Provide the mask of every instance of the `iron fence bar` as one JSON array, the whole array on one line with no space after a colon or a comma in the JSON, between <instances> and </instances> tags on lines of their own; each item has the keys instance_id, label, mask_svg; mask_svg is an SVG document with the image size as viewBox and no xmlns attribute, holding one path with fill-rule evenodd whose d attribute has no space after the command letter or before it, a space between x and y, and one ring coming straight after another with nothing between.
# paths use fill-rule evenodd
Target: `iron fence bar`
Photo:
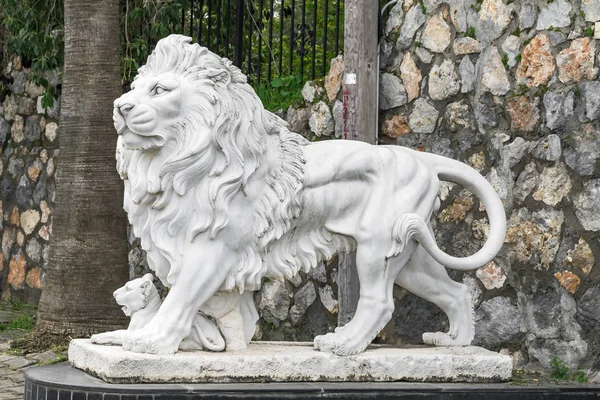
<instances>
[{"instance_id":1,"label":"iron fence bar","mask_svg":"<svg viewBox=\"0 0 600 400\"><path fill-rule=\"evenodd\" d=\"M257 69L257 85L260 85L261 73L262 45L263 39L262 30L263 32L262 16L264 4L264 0L259 0L258 18L255 19L256 23L256 27L258 35L258 46Z\"/></svg>"},{"instance_id":2,"label":"iron fence bar","mask_svg":"<svg viewBox=\"0 0 600 400\"><path fill-rule=\"evenodd\" d=\"M244 12L243 11L244 0L236 0L236 12L235 31L234 54L234 65L241 69L243 56L243 28L244 16L243 18Z\"/></svg>"},{"instance_id":3,"label":"iron fence bar","mask_svg":"<svg viewBox=\"0 0 600 400\"><path fill-rule=\"evenodd\" d=\"M229 59L230 37L230 24L231 26L230 16L231 0L227 0L226 17L226 26L225 47L225 57Z\"/></svg>"},{"instance_id":4,"label":"iron fence bar","mask_svg":"<svg viewBox=\"0 0 600 400\"><path fill-rule=\"evenodd\" d=\"M216 0L217 2L217 18L216 31L215 50L220 53L220 49L221 27L221 0Z\"/></svg>"},{"instance_id":5,"label":"iron fence bar","mask_svg":"<svg viewBox=\"0 0 600 400\"><path fill-rule=\"evenodd\" d=\"M273 49L272 51L273 43L273 30L274 8L274 0L270 0L269 29L269 35L268 62L267 83L271 83L272 73L272 67Z\"/></svg>"},{"instance_id":6,"label":"iron fence bar","mask_svg":"<svg viewBox=\"0 0 600 400\"><path fill-rule=\"evenodd\" d=\"M314 80L315 78L316 53L317 35L317 20L318 4L317 0L314 0L313 26L312 28L313 32L312 45L313 46L312 51L312 60L311 75L311 79Z\"/></svg>"},{"instance_id":7,"label":"iron fence bar","mask_svg":"<svg viewBox=\"0 0 600 400\"><path fill-rule=\"evenodd\" d=\"M279 77L296 74L307 79L315 79L326 74L331 56L337 56L341 49L341 11L343 0L315 0L309 5L307 0L265 0L223 0L190 0L181 2L181 32L191 35L197 34L197 42L224 57L233 59L233 63L240 68L245 65L244 72L254 84L270 82L277 73ZM175 21L171 27L179 31L179 24ZM283 43L286 39L289 44L289 54ZM300 56L299 65L294 65L296 56ZM286 56L289 62L289 69L284 63ZM317 25L319 16L323 20L321 25ZM276 21L280 24L278 33L275 26ZM306 74L305 68L311 67L311 72ZM267 48L267 54L263 54L263 46ZM285 38L285 32L289 32L289 38ZM328 32L330 22L332 32ZM298 17L297 12L303 13ZM323 47L317 50L318 45Z\"/></svg>"},{"instance_id":8,"label":"iron fence bar","mask_svg":"<svg viewBox=\"0 0 600 400\"><path fill-rule=\"evenodd\" d=\"M335 43L335 51L334 51L336 58L339 53L339 40L340 20L340 4L341 0L336 0L336 21L335 38L336 36Z\"/></svg>"},{"instance_id":9,"label":"iron fence bar","mask_svg":"<svg viewBox=\"0 0 600 400\"><path fill-rule=\"evenodd\" d=\"M246 75L251 75L252 64L251 66L252 44L253 26L252 19L254 18L253 14L254 8L252 0L246 0L249 8L248 12L250 17L248 20L249 25L248 42L247 56Z\"/></svg>"},{"instance_id":10,"label":"iron fence bar","mask_svg":"<svg viewBox=\"0 0 600 400\"><path fill-rule=\"evenodd\" d=\"M281 0L280 11L280 22L279 43L279 76L281 77L283 65L283 36L284 14L284 0Z\"/></svg>"},{"instance_id":11,"label":"iron fence bar","mask_svg":"<svg viewBox=\"0 0 600 400\"><path fill-rule=\"evenodd\" d=\"M185 32L185 11L186 9L184 5L182 3L181 20L181 33L184 34Z\"/></svg>"},{"instance_id":12,"label":"iron fence bar","mask_svg":"<svg viewBox=\"0 0 600 400\"><path fill-rule=\"evenodd\" d=\"M326 75L327 50L327 42L328 24L329 4L329 0L325 0L324 19L324 23L323 46L323 53L322 72L322 76Z\"/></svg>"},{"instance_id":13,"label":"iron fence bar","mask_svg":"<svg viewBox=\"0 0 600 400\"><path fill-rule=\"evenodd\" d=\"M208 9L207 30L207 48L211 49L211 44L212 19L212 5L213 1L211 0L207 0L208 5Z\"/></svg>"},{"instance_id":14,"label":"iron fence bar","mask_svg":"<svg viewBox=\"0 0 600 400\"><path fill-rule=\"evenodd\" d=\"M190 3L190 19L189 36L192 37L193 37L193 25L194 17L194 0L191 0Z\"/></svg>"},{"instance_id":15,"label":"iron fence bar","mask_svg":"<svg viewBox=\"0 0 600 400\"><path fill-rule=\"evenodd\" d=\"M293 75L293 59L294 39L295 33L294 28L295 0L292 0L291 9L291 13L290 17L291 17L290 38L290 66L289 71L290 69L290 75Z\"/></svg>"},{"instance_id":16,"label":"iron fence bar","mask_svg":"<svg viewBox=\"0 0 600 400\"><path fill-rule=\"evenodd\" d=\"M202 39L202 21L204 18L204 0L200 0L200 7L198 13L198 37L197 37L199 45L203 46Z\"/></svg>"},{"instance_id":17,"label":"iron fence bar","mask_svg":"<svg viewBox=\"0 0 600 400\"><path fill-rule=\"evenodd\" d=\"M197 42L201 45L205 45L203 44L202 35L202 24L203 16L204 0L200 0L199 15L198 33Z\"/></svg>"},{"instance_id":18,"label":"iron fence bar","mask_svg":"<svg viewBox=\"0 0 600 400\"><path fill-rule=\"evenodd\" d=\"M305 36L306 14L306 1L308 0L302 0L302 16L301 31L300 54L300 75L304 80L304 66L305 46Z\"/></svg>"}]
</instances>

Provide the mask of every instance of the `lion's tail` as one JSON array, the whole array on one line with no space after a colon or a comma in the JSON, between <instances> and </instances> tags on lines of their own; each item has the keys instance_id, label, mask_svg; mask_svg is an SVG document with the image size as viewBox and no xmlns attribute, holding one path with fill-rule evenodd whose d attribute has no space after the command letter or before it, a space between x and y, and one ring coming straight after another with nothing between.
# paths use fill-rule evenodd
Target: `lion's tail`
<instances>
[{"instance_id":1,"label":"lion's tail","mask_svg":"<svg viewBox=\"0 0 600 400\"><path fill-rule=\"evenodd\" d=\"M501 248L504 242L506 231L506 216L502 202L489 182L479 173L470 167L460 162L433 154L418 152L416 156L434 169L440 179L462 185L480 199L484 206L489 219L490 229L490 234L483 247L473 255L461 258L448 255L439 248L427 224L420 216L410 213L406 213L400 216L394 225L393 232L394 242L390 251L387 256L389 258L399 254L409 240L416 239L430 255L441 264L449 268L457 270L471 270L479 268L492 260Z\"/></svg>"}]
</instances>

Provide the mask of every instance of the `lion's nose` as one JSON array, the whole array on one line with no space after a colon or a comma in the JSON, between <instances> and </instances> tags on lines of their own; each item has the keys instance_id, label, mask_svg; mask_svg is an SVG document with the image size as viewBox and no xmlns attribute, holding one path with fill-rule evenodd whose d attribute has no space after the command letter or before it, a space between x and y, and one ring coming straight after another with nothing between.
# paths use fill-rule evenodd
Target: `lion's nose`
<instances>
[{"instance_id":1,"label":"lion's nose","mask_svg":"<svg viewBox=\"0 0 600 400\"><path fill-rule=\"evenodd\" d=\"M117 106L120 111L124 116L134 108L134 105L130 103L122 103Z\"/></svg>"}]
</instances>

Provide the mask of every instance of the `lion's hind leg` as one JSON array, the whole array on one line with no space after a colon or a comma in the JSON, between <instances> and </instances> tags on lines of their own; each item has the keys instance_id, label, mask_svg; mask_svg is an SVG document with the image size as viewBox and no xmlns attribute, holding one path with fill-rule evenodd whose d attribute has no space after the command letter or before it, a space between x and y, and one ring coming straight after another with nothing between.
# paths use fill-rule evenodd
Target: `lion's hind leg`
<instances>
[{"instance_id":1,"label":"lion's hind leg","mask_svg":"<svg viewBox=\"0 0 600 400\"><path fill-rule=\"evenodd\" d=\"M316 337L314 341L315 348L322 351L344 356L356 354L362 352L391 319L394 308L393 293L394 280L415 249L417 244L414 240L409 241L400 254L389 259L385 257L388 248L383 249L383 243L390 243L382 240L377 243L363 243L358 245L356 259L360 285L360 294L357 309L353 318L349 323L332 333Z\"/></svg>"},{"instance_id":2,"label":"lion's hind leg","mask_svg":"<svg viewBox=\"0 0 600 400\"><path fill-rule=\"evenodd\" d=\"M470 345L474 335L474 321L472 300L466 285L453 281L448 275L446 269L429 255L422 246L419 246L410 260L402 270L396 280L397 284L412 293L435 304L447 314L450 326L448 332L429 332L423 334L423 340L425 344L440 346L459 346Z\"/></svg>"}]
</instances>

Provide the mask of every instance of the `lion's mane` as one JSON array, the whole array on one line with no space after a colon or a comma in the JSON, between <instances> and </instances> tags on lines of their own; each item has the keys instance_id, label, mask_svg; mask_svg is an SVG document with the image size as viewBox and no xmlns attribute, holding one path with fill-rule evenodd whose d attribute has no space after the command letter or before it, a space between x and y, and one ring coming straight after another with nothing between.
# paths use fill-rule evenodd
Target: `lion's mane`
<instances>
[{"instance_id":1,"label":"lion's mane","mask_svg":"<svg viewBox=\"0 0 600 400\"><path fill-rule=\"evenodd\" d=\"M194 111L171 127L176 138L159 149L141 150L126 149L120 139L117 151L117 168L125 182L124 207L128 214L134 235L141 238L141 246L147 253L149 265L165 285L170 286L177 280L184 243L192 241L199 233L208 232L214 239L229 222L229 204L236 194L244 190L250 178L264 160L268 135L277 135L277 162L269 169L264 194L254 207L255 223L255 238L241 254L240 264L230 273L224 286L227 290L237 287L241 291L260 287L262 277L268 274L279 276L294 273L263 263L269 244L281 238L290 229L291 221L301 213L300 193L302 188L304 162L302 148L308 141L286 129L286 122L266 110L240 70L227 59L221 58L197 44L190 44L190 38L179 35L172 35L160 41L136 79L170 73L182 76L193 89L193 97L184 100L193 105ZM184 206L190 196L194 198L192 211Z\"/></svg>"}]
</instances>

